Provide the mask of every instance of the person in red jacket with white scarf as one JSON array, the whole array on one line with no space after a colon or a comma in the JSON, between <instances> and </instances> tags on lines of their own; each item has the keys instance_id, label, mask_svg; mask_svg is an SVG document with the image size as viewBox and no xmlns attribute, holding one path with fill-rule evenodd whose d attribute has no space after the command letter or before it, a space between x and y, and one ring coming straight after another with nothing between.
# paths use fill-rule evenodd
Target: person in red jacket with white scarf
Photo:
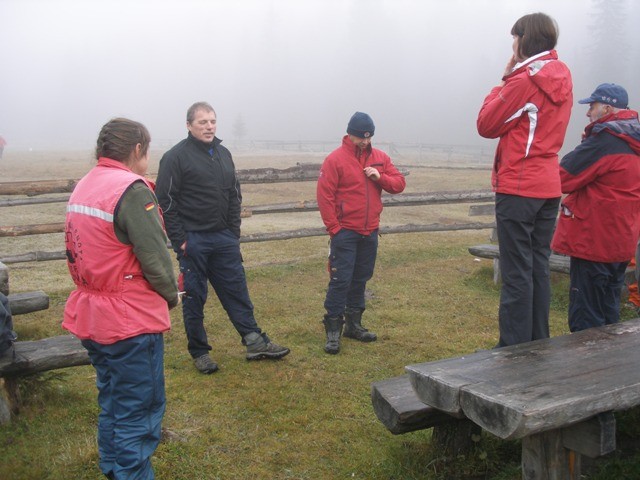
<instances>
[{"instance_id":1,"label":"person in red jacket with white scarf","mask_svg":"<svg viewBox=\"0 0 640 480\"><path fill-rule=\"evenodd\" d=\"M497 347L516 344L549 337L549 324L550 287L549 268L550 245L561 195L558 154L564 140L572 106L572 79L568 67L559 60L555 50L558 34L557 25L552 18L542 13L535 13L519 18L512 27L513 51L500 84L492 89L484 101L477 120L478 133L483 137L500 139L496 150L492 178L493 189L496 193L495 203L496 223L499 243L502 284L499 312L500 338Z\"/></svg>"},{"instance_id":2,"label":"person in red jacket with white scarf","mask_svg":"<svg viewBox=\"0 0 640 480\"><path fill-rule=\"evenodd\" d=\"M628 109L628 94L624 88L616 84L606 83L598 86L591 96L577 102L590 105L587 115L591 121L584 131L583 141L571 152L564 156L560 164L562 192L568 194L563 200L559 219L552 245L553 250L570 256L570 295L568 321L572 332L619 322L621 291L627 266L635 253L640 231L640 125L637 112Z\"/></svg>"},{"instance_id":3,"label":"person in red jacket with white scarf","mask_svg":"<svg viewBox=\"0 0 640 480\"><path fill-rule=\"evenodd\" d=\"M342 141L342 146L330 153L322 165L317 185L317 200L322 219L331 238L329 264L330 280L324 304L326 311L323 322L327 336L325 352L336 355L340 349L340 339L345 322L344 336L364 342L372 342L378 338L375 334L362 327L361 319L365 306L364 294L367 281L372 277L377 253L379 220L383 208L381 198L382 191L395 194L403 191L406 184L405 178L396 168L387 154L371 146L371 138L374 134L375 128L373 121L367 113L356 112L348 122L347 132Z\"/></svg>"}]
</instances>

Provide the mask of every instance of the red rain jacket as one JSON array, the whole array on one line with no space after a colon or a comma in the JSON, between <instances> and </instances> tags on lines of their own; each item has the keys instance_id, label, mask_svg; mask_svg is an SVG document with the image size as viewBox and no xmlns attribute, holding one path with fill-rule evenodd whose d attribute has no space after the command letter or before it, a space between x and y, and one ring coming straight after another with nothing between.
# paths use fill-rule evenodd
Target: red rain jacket
<instances>
[{"instance_id":1,"label":"red rain jacket","mask_svg":"<svg viewBox=\"0 0 640 480\"><path fill-rule=\"evenodd\" d=\"M322 164L317 185L317 200L321 216L329 234L334 235L343 228L367 235L379 228L379 219L383 208L381 198L382 190L392 194L401 193L406 185L405 178L396 168L387 154L370 146L358 157L358 149L346 134L342 142L342 146L330 153ZM380 178L377 182L367 178L363 170L367 165L376 168L380 173Z\"/></svg>"},{"instance_id":2,"label":"red rain jacket","mask_svg":"<svg viewBox=\"0 0 640 480\"><path fill-rule=\"evenodd\" d=\"M484 101L477 120L477 128L480 135L487 138L500 138L495 155L492 177L492 187L495 192L534 198L553 198L561 196L558 160L558 153L562 146L569 120L573 101L571 75L567 66L558 60L556 51L552 50L529 58L505 78L505 85L493 88Z\"/></svg>"}]
</instances>

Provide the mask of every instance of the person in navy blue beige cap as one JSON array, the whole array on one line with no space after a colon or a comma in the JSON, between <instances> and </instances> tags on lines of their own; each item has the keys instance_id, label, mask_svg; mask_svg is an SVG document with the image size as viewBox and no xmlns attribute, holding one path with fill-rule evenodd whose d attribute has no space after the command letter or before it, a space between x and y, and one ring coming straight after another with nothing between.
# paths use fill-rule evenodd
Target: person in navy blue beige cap
<instances>
[{"instance_id":1,"label":"person in navy blue beige cap","mask_svg":"<svg viewBox=\"0 0 640 480\"><path fill-rule=\"evenodd\" d=\"M629 259L633 257L640 234L640 125L637 112L628 108L628 93L620 85L605 83L598 86L590 96L577 102L590 105L587 114L590 120L584 132L582 143L564 157L560 164L562 192L568 194L562 202L559 220L552 244L553 250L570 256L570 295L568 321L571 332L618 322L619 318L621 289Z\"/></svg>"},{"instance_id":2,"label":"person in navy blue beige cap","mask_svg":"<svg viewBox=\"0 0 640 480\"><path fill-rule=\"evenodd\" d=\"M374 342L378 337L363 327L361 319L365 308L365 289L367 281L372 277L377 253L379 220L382 209L381 194L383 190L393 194L402 192L406 184L404 176L398 171L387 154L370 146L375 130L375 126L371 117L366 113L356 112L349 121L346 134L342 140L342 145L327 156L322 165L317 185L317 199L321 217L331 238L330 243L329 269L330 277L324 305L326 312L323 321L327 337L325 351L330 354L337 354L340 349L340 341L344 325L344 336L363 342Z\"/></svg>"}]
</instances>

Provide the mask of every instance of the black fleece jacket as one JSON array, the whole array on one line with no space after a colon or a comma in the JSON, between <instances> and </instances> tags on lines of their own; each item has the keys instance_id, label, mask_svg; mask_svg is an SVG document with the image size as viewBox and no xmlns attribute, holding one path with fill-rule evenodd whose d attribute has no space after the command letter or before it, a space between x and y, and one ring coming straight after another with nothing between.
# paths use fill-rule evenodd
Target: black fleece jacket
<instances>
[{"instance_id":1,"label":"black fleece jacket","mask_svg":"<svg viewBox=\"0 0 640 480\"><path fill-rule=\"evenodd\" d=\"M241 221L240 217L242 197L231 153L221 145L221 140L215 138L210 144L199 141L189 133L188 137L176 145L164 154L160 162L155 192L164 215L166 231L176 253L186 240L187 231L212 232L228 229L239 238Z\"/></svg>"}]
</instances>

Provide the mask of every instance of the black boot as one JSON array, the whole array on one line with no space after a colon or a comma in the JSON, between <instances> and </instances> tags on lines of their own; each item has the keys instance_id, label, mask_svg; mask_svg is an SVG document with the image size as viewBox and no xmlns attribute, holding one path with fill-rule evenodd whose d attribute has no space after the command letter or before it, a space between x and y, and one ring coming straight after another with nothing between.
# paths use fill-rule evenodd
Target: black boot
<instances>
[{"instance_id":1,"label":"black boot","mask_svg":"<svg viewBox=\"0 0 640 480\"><path fill-rule=\"evenodd\" d=\"M347 309L345 312L345 324L344 335L345 337L355 339L362 342L372 342L377 340L377 334L370 332L361 325L361 321L363 310L359 309Z\"/></svg>"},{"instance_id":2,"label":"black boot","mask_svg":"<svg viewBox=\"0 0 640 480\"><path fill-rule=\"evenodd\" d=\"M327 338L325 347L324 348L325 352L331 354L337 354L340 350L340 339L342 332L344 321L342 317L330 317L326 314L323 321L325 328Z\"/></svg>"}]
</instances>

